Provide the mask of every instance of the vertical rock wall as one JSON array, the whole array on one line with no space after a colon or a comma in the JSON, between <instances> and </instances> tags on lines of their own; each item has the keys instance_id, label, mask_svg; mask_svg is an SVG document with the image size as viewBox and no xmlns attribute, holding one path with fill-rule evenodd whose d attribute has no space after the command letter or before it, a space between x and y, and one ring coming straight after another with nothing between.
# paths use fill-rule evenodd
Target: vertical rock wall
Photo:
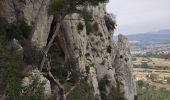
<instances>
[{"instance_id":1,"label":"vertical rock wall","mask_svg":"<svg viewBox=\"0 0 170 100\"><path fill-rule=\"evenodd\" d=\"M127 38L123 35L119 35L119 40L116 46L112 39L112 34L115 30L109 30L106 24L106 20L105 18L106 16L114 21L115 21L112 16L107 13L105 8L106 4L100 4L100 5L96 7L88 6L87 8L89 13L90 12L91 12L93 20L88 23L90 23L90 27L92 27L93 31L89 33L88 32L86 24L85 19L80 15L75 13L67 16L64 22L63 23L64 31L65 29L64 37L66 41L65 47L67 47L65 51L67 51L67 55L71 56L72 57L78 58L79 67L82 72L88 72L87 69L89 69L89 73L85 73L85 75L89 75L89 79L93 82L92 83L94 90L94 95L99 96L99 98L103 100L107 99L111 92L112 96L111 98L116 100L118 98L124 98L128 100L134 100L135 89L134 86L132 74L132 65L131 58L130 49ZM83 26L84 26L82 30L78 30L78 26L80 22ZM120 97L113 97L117 95L120 95ZM95 24L96 24L97 22L97 30ZM67 20L70 19L72 20Z\"/></svg>"},{"instance_id":2,"label":"vertical rock wall","mask_svg":"<svg viewBox=\"0 0 170 100\"><path fill-rule=\"evenodd\" d=\"M135 92L135 87L132 74L132 69L133 65L131 59L130 47L129 46L127 37L123 36L124 35L120 35L118 36L117 51L115 59L115 72L116 72L115 76L118 86L117 84L118 88L118 94L124 98L128 100L134 100Z\"/></svg>"},{"instance_id":3,"label":"vertical rock wall","mask_svg":"<svg viewBox=\"0 0 170 100\"><path fill-rule=\"evenodd\" d=\"M4 17L9 23L15 22L24 21L29 25L34 27L36 29L32 32L33 34L31 35L31 39L37 46L41 48L46 45L46 43L50 29L50 27L53 17L48 15L48 5L50 0L1 0L0 3L0 9L1 9L0 13L0 17Z\"/></svg>"},{"instance_id":4,"label":"vertical rock wall","mask_svg":"<svg viewBox=\"0 0 170 100\"><path fill-rule=\"evenodd\" d=\"M99 100L117 100L118 93L124 98L128 100L134 100L135 91L134 90L134 85L132 77L132 68L131 57L127 39L121 35L119 36L119 40L117 45L113 42L112 37L116 24L114 16L111 15L106 12L106 4L100 4L97 6L89 6L79 8L87 10L85 13L86 17L89 13L92 18L86 19L82 14L74 13L67 15L62 23L60 31L58 34L57 39L58 44L64 55L62 63L68 62L66 61L73 58L77 58L80 71L83 75L88 77L89 83L93 86L94 94ZM48 15L48 8L49 0L0 0L0 17L5 17L9 23L16 22L21 20L25 21L29 25L35 28L32 35L31 40L37 47L41 48L46 45L53 17Z\"/></svg>"},{"instance_id":5,"label":"vertical rock wall","mask_svg":"<svg viewBox=\"0 0 170 100\"><path fill-rule=\"evenodd\" d=\"M116 87L116 82L114 77L115 73L115 70L113 65L113 61L115 54L115 48L116 48L113 44L112 38L112 34L114 30L108 30L105 19L106 16L111 19L110 15L106 13L106 4L99 4L101 5L95 7L91 6L87 6L85 9L87 10L87 13L90 13L92 17L92 21L84 22L86 21L81 15L76 13L66 16L64 23L63 21L63 26L65 31L64 36L66 42L65 46L66 55L71 56L75 56L73 57L78 58L79 67L82 73L83 72L84 72L84 74L89 76L89 78L92 82L94 89L94 95L99 96L101 95L100 92L99 85L102 87L103 84L99 84L99 82L103 80L105 80L109 81L109 85L104 85L104 92L101 92L103 96L107 96L109 94L111 86L112 87ZM83 29L79 30L78 28L80 23L81 24L83 25ZM90 27L92 29L89 33L89 29L86 27ZM85 26L87 25L86 22L90 26ZM86 72L90 72L89 73L85 73ZM112 19L112 20L116 20L114 19ZM67 19L72 19L70 20Z\"/></svg>"}]
</instances>

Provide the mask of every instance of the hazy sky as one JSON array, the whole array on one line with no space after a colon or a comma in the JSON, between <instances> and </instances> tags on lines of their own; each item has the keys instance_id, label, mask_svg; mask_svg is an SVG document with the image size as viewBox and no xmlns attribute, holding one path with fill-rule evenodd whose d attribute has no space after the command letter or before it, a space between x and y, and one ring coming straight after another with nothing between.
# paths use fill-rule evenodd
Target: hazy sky
<instances>
[{"instance_id":1,"label":"hazy sky","mask_svg":"<svg viewBox=\"0 0 170 100\"><path fill-rule=\"evenodd\" d=\"M107 11L110 13L114 13L112 14L116 15L117 25L116 35L118 33L130 34L147 32L154 31L156 31L164 29L170 29L170 0L110 0L110 1L107 6Z\"/></svg>"}]
</instances>

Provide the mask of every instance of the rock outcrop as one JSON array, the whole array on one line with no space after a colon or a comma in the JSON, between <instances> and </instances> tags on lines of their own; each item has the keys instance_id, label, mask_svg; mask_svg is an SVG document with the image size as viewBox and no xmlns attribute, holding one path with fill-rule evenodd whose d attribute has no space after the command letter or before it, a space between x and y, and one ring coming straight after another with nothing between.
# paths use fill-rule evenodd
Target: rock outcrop
<instances>
[{"instance_id":1,"label":"rock outcrop","mask_svg":"<svg viewBox=\"0 0 170 100\"><path fill-rule=\"evenodd\" d=\"M1 0L0 3L0 7L1 11L0 12L0 16L3 17L10 23L22 21L24 21L29 25L33 27L31 28L34 28L31 35L31 39L37 46L41 48L46 45L47 40L50 29L50 27L52 20L53 17L48 15L48 9L49 1L51 0Z\"/></svg>"},{"instance_id":2,"label":"rock outcrop","mask_svg":"<svg viewBox=\"0 0 170 100\"><path fill-rule=\"evenodd\" d=\"M130 51L128 44L127 37L120 35L119 40L117 45L112 39L116 24L114 16L106 12L106 4L100 4L97 6L89 6L81 7L83 13L72 13L67 15L61 23L61 28L57 35L55 43L58 49L59 49L58 54L63 54L59 56L57 54L60 64L64 64L70 60L70 59L75 58L79 61L77 61L78 68L83 75L84 76L88 77L88 82L93 88L93 95L99 100L119 100L120 97L124 98L128 100L134 100L135 91L134 86L132 75L132 65ZM0 17L4 17L9 23L16 22L21 21L19 20L25 21L28 25L32 26L33 29L30 35L31 44L32 43L41 49L47 45L47 41L51 38L50 34L52 27L56 27L55 20L52 15L48 15L48 5L50 0L0 0Z\"/></svg>"},{"instance_id":3,"label":"rock outcrop","mask_svg":"<svg viewBox=\"0 0 170 100\"><path fill-rule=\"evenodd\" d=\"M110 15L106 13L106 7L105 9L106 4L101 4L97 7L89 6L83 9L86 9L86 14L90 13L92 18L92 21L88 22L80 15L76 13L69 15L66 16L66 19L74 19L72 20L65 20L62 25L63 26L65 31L64 33L64 37L63 37L66 41L65 47L66 55L68 55L68 60L70 56L76 58L78 58L79 68L82 72L89 72L85 70L90 69L89 73L85 73L91 76L90 77L90 78L93 84L94 90L94 95L98 96L102 94L100 94L99 85L103 88L102 84L98 83L103 80L106 76L109 83L110 81L110 86L106 86L102 95L104 96L109 94L110 88L111 86L115 87L116 83L114 76L115 73L113 63L113 59L115 55L115 48L112 42L112 32L115 30L108 30L107 26L106 25L106 17L112 19ZM83 24L83 29L81 30L78 29L79 24ZM88 25L90 26L85 26ZM88 28L90 27L91 29Z\"/></svg>"},{"instance_id":4,"label":"rock outcrop","mask_svg":"<svg viewBox=\"0 0 170 100\"><path fill-rule=\"evenodd\" d=\"M118 90L119 94L120 95L124 98L128 100L134 100L134 96L136 95L135 89L135 85L133 80L132 71L133 63L132 65L131 56L130 49L127 37L123 36L124 35L120 35L118 36L117 51L115 59L115 73L116 71L115 77L117 81L118 86Z\"/></svg>"},{"instance_id":5,"label":"rock outcrop","mask_svg":"<svg viewBox=\"0 0 170 100\"><path fill-rule=\"evenodd\" d=\"M23 81L22 79L22 88L23 86L22 94L25 94L26 91L26 93L29 92L35 92L33 91L29 91L32 89L28 89L31 87L29 86L34 86L35 89L39 89L40 91L44 91L44 95L47 97L50 97L51 95L51 85L49 80L43 76L41 72L38 72L40 71L36 69L31 71L30 71L27 77L24 77Z\"/></svg>"}]
</instances>

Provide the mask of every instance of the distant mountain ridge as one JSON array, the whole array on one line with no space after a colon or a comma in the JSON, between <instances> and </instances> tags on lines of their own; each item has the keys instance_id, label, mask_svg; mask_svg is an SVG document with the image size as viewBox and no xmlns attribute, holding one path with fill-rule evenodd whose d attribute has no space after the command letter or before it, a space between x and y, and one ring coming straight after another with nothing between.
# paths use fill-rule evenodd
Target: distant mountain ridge
<instances>
[{"instance_id":1,"label":"distant mountain ridge","mask_svg":"<svg viewBox=\"0 0 170 100\"><path fill-rule=\"evenodd\" d=\"M127 35L128 39L131 41L170 41L170 30L159 30L161 31L152 32L142 33L130 35Z\"/></svg>"}]
</instances>

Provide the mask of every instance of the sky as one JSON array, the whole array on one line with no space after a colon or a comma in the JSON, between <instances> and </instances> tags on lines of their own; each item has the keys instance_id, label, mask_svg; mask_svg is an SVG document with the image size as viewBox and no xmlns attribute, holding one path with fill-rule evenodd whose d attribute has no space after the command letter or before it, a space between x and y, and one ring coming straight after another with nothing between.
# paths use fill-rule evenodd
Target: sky
<instances>
[{"instance_id":1,"label":"sky","mask_svg":"<svg viewBox=\"0 0 170 100\"><path fill-rule=\"evenodd\" d=\"M128 35L126 34L133 34L149 32L162 30L166 29L170 29L170 0L110 0L110 1L107 5L107 11L110 13L114 14L116 17L117 25L118 25L115 33L117 34L120 33Z\"/></svg>"}]
</instances>

